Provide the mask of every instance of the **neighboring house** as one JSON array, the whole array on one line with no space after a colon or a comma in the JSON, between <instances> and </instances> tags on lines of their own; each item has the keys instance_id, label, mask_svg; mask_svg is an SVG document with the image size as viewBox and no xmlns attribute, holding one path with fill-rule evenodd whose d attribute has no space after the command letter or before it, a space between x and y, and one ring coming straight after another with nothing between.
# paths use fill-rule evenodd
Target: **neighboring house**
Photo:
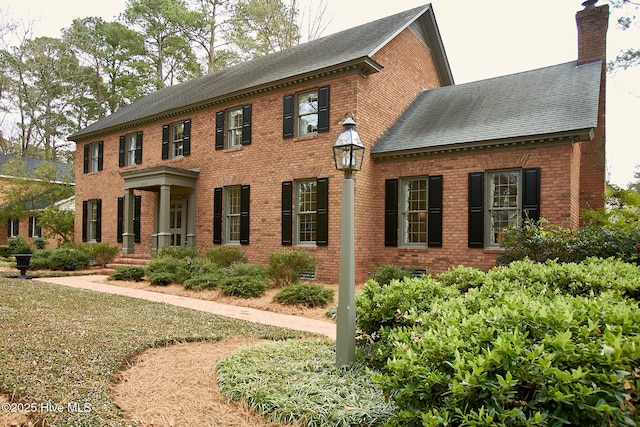
<instances>
[{"instance_id":1,"label":"neighboring house","mask_svg":"<svg viewBox=\"0 0 640 427\"><path fill-rule=\"evenodd\" d=\"M602 207L605 186L604 69L608 7L588 4L577 14L579 45L577 61L459 86L455 86L431 5L419 7L150 94L68 137L77 143L77 192L76 240L121 243L123 254L149 254L163 246L195 246L203 250L219 246L241 245L250 261L266 264L269 253L289 248L304 248L318 257L317 281L338 282L342 173L335 170L332 148L346 114L353 113L367 153L361 172L356 173L356 278L363 281L375 266L392 263L432 272L461 264L488 268L494 265L503 231L518 224L523 216L544 217L555 223L577 228L581 209Z\"/></svg>"},{"instance_id":2,"label":"neighboring house","mask_svg":"<svg viewBox=\"0 0 640 427\"><path fill-rule=\"evenodd\" d=\"M75 202L74 197L68 197L63 200L58 200L50 194L42 194L42 197L31 200L27 203L33 210L22 215L5 218L0 222L0 245L6 244L9 238L19 235L30 239L36 236L43 237L42 229L39 224L37 212L51 204L57 205L64 209L75 210ZM4 173L5 167L10 160L16 158L24 163L28 174L37 175L33 173L43 164L52 164L55 168L55 175L60 179L53 184L73 187L74 183L73 171L69 169L67 163L55 162L49 162L38 159L22 157L17 157L12 155L0 154L0 212L7 203L5 199L5 190L13 185L19 180L25 180L24 176L18 177Z\"/></svg>"}]
</instances>

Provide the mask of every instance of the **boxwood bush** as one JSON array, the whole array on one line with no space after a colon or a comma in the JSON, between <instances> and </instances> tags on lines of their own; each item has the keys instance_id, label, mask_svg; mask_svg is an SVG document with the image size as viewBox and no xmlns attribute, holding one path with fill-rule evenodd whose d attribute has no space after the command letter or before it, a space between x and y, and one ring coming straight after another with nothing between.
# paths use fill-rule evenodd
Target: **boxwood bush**
<instances>
[{"instance_id":1,"label":"boxwood bush","mask_svg":"<svg viewBox=\"0 0 640 427\"><path fill-rule=\"evenodd\" d=\"M39 269L43 269L65 271L72 271L85 269L89 267L91 258L84 250L73 247L63 247L57 248L44 249L35 251L34 255L31 260L31 268L35 270Z\"/></svg>"},{"instance_id":2,"label":"boxwood bush","mask_svg":"<svg viewBox=\"0 0 640 427\"><path fill-rule=\"evenodd\" d=\"M207 250L205 258L218 267L228 267L236 263L247 263L247 258L242 249L238 247L218 247Z\"/></svg>"},{"instance_id":3,"label":"boxwood bush","mask_svg":"<svg viewBox=\"0 0 640 427\"><path fill-rule=\"evenodd\" d=\"M142 280L143 276L144 278L145 271L143 267L135 266L118 266L109 276L109 280L133 281L137 282Z\"/></svg>"},{"instance_id":4,"label":"boxwood bush","mask_svg":"<svg viewBox=\"0 0 640 427\"><path fill-rule=\"evenodd\" d=\"M151 285L167 285L173 283L181 283L188 279L191 274L188 259L182 258L175 258L168 256L163 256L159 257L153 257L147 264L145 271L145 275L149 280Z\"/></svg>"},{"instance_id":5,"label":"boxwood bush","mask_svg":"<svg viewBox=\"0 0 640 427\"><path fill-rule=\"evenodd\" d=\"M334 292L332 289L327 289L319 285L311 283L298 283L283 287L274 297L274 301L287 305L302 305L308 307L325 307L331 302L333 302Z\"/></svg>"},{"instance_id":6,"label":"boxwood bush","mask_svg":"<svg viewBox=\"0 0 640 427\"><path fill-rule=\"evenodd\" d=\"M244 298L252 298L260 296L265 293L269 285L268 275L266 271L263 267L256 265L244 263L238 263L226 268L222 269L220 273L219 288L224 295L232 296L236 296Z\"/></svg>"}]
</instances>

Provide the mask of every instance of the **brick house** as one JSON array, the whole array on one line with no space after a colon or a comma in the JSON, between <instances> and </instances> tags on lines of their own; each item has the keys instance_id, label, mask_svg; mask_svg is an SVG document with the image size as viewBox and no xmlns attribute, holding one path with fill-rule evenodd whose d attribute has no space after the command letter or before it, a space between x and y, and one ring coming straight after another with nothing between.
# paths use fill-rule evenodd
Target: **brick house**
<instances>
[{"instance_id":1,"label":"brick house","mask_svg":"<svg viewBox=\"0 0 640 427\"><path fill-rule=\"evenodd\" d=\"M602 206L605 186L604 69L608 6L595 7L590 0L576 16L579 29L578 61L472 83L455 86L431 5L425 5L150 94L68 137L76 143L76 204L76 240L119 243L123 254L149 254L163 246L195 246L203 250L220 245L241 245L251 262L266 264L269 253L291 247L309 249L319 260L315 278L322 282L337 282L338 271L342 173L335 170L332 148L346 114L353 113L367 153L361 171L356 174L356 279L361 282L376 265L394 263L435 272L460 264L488 268L494 266L503 230L517 224L521 217L544 217L553 222L577 228L581 208Z\"/></svg>"},{"instance_id":2,"label":"brick house","mask_svg":"<svg viewBox=\"0 0 640 427\"><path fill-rule=\"evenodd\" d=\"M61 208L73 211L75 207L74 196L61 198L60 194L52 197L52 193L34 194L28 199L23 201L21 209L25 209L20 216L8 216L3 210L8 203L6 199L6 191L12 187L17 180L24 180L24 176L38 176L37 169L43 167L53 168L55 172L55 180L52 184L73 189L74 183L74 177L66 163L56 162L51 162L33 158L21 157L5 154L0 154L0 245L6 245L11 237L18 236L26 237L29 242L34 236L43 237L48 235L47 230L43 231L37 213L48 206L55 205ZM18 161L24 165L24 174L17 176L4 168L13 161ZM61 193L73 193L72 189ZM55 246L56 242L51 240L50 244ZM16 167L22 167L18 162Z\"/></svg>"}]
</instances>

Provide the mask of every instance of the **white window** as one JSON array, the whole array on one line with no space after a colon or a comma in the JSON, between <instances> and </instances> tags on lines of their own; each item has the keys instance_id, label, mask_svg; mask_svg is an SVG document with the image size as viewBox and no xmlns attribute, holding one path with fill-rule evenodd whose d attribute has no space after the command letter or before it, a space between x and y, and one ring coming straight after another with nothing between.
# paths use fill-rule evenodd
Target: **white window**
<instances>
[{"instance_id":1,"label":"white window","mask_svg":"<svg viewBox=\"0 0 640 427\"><path fill-rule=\"evenodd\" d=\"M227 148L237 147L242 145L243 108L235 108L227 111Z\"/></svg>"},{"instance_id":2,"label":"white window","mask_svg":"<svg viewBox=\"0 0 640 427\"><path fill-rule=\"evenodd\" d=\"M136 134L132 133L125 136L126 161L126 166L131 166L135 164L136 142Z\"/></svg>"},{"instance_id":3,"label":"white window","mask_svg":"<svg viewBox=\"0 0 640 427\"><path fill-rule=\"evenodd\" d=\"M487 172L487 193L488 199L486 204L488 208L488 214L486 217L489 224L485 229L489 231L488 242L489 246L499 246L505 231L519 226L522 218L521 199L520 195L522 178L520 170L510 170L506 171Z\"/></svg>"},{"instance_id":4,"label":"white window","mask_svg":"<svg viewBox=\"0 0 640 427\"><path fill-rule=\"evenodd\" d=\"M88 216L87 221L87 239L89 242L93 242L97 241L98 219L98 200L89 200L87 203L87 212Z\"/></svg>"},{"instance_id":5,"label":"white window","mask_svg":"<svg viewBox=\"0 0 640 427\"><path fill-rule=\"evenodd\" d=\"M428 214L427 209L428 193L427 182L428 178L423 177L419 178L407 178L401 180L401 208L400 212L401 230L401 242L405 245L411 245L418 244L423 245L427 243L427 222Z\"/></svg>"},{"instance_id":6,"label":"white window","mask_svg":"<svg viewBox=\"0 0 640 427\"><path fill-rule=\"evenodd\" d=\"M301 245L308 244L316 244L317 218L317 181L304 181L296 182L295 206L296 218L296 243Z\"/></svg>"},{"instance_id":7,"label":"white window","mask_svg":"<svg viewBox=\"0 0 640 427\"><path fill-rule=\"evenodd\" d=\"M225 208L226 206L225 225L226 243L240 243L241 215L241 189L238 185L234 187L228 187L225 189L226 199Z\"/></svg>"},{"instance_id":8,"label":"white window","mask_svg":"<svg viewBox=\"0 0 640 427\"><path fill-rule=\"evenodd\" d=\"M89 161L89 172L98 172L99 168L100 144L98 142L90 144L89 149L90 156Z\"/></svg>"},{"instance_id":9,"label":"white window","mask_svg":"<svg viewBox=\"0 0 640 427\"><path fill-rule=\"evenodd\" d=\"M184 153L184 122L179 122L171 125L170 134L171 142L170 140L171 154L171 158L176 158L183 157Z\"/></svg>"},{"instance_id":10,"label":"white window","mask_svg":"<svg viewBox=\"0 0 640 427\"><path fill-rule=\"evenodd\" d=\"M318 134L318 90L299 94L297 98L297 109L298 137L302 137L308 135Z\"/></svg>"},{"instance_id":11,"label":"white window","mask_svg":"<svg viewBox=\"0 0 640 427\"><path fill-rule=\"evenodd\" d=\"M19 234L19 219L15 218L10 218L7 223L8 231L8 237L12 237L20 235Z\"/></svg>"}]
</instances>

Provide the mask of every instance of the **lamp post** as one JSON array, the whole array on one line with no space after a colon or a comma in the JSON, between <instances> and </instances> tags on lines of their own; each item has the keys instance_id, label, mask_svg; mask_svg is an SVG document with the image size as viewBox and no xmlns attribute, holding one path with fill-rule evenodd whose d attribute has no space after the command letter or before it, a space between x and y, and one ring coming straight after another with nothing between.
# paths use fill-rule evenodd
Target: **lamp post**
<instances>
[{"instance_id":1,"label":"lamp post","mask_svg":"<svg viewBox=\"0 0 640 427\"><path fill-rule=\"evenodd\" d=\"M340 246L339 287L337 318L336 353L336 365L339 367L351 364L355 361L355 346L356 324L355 301L355 229L354 199L355 195L352 174L361 169L364 153L364 146L358 133L354 128L355 122L352 115L347 115L343 123L344 129L338 136L333 146L335 165L337 170L345 171L342 188L342 201Z\"/></svg>"}]
</instances>

